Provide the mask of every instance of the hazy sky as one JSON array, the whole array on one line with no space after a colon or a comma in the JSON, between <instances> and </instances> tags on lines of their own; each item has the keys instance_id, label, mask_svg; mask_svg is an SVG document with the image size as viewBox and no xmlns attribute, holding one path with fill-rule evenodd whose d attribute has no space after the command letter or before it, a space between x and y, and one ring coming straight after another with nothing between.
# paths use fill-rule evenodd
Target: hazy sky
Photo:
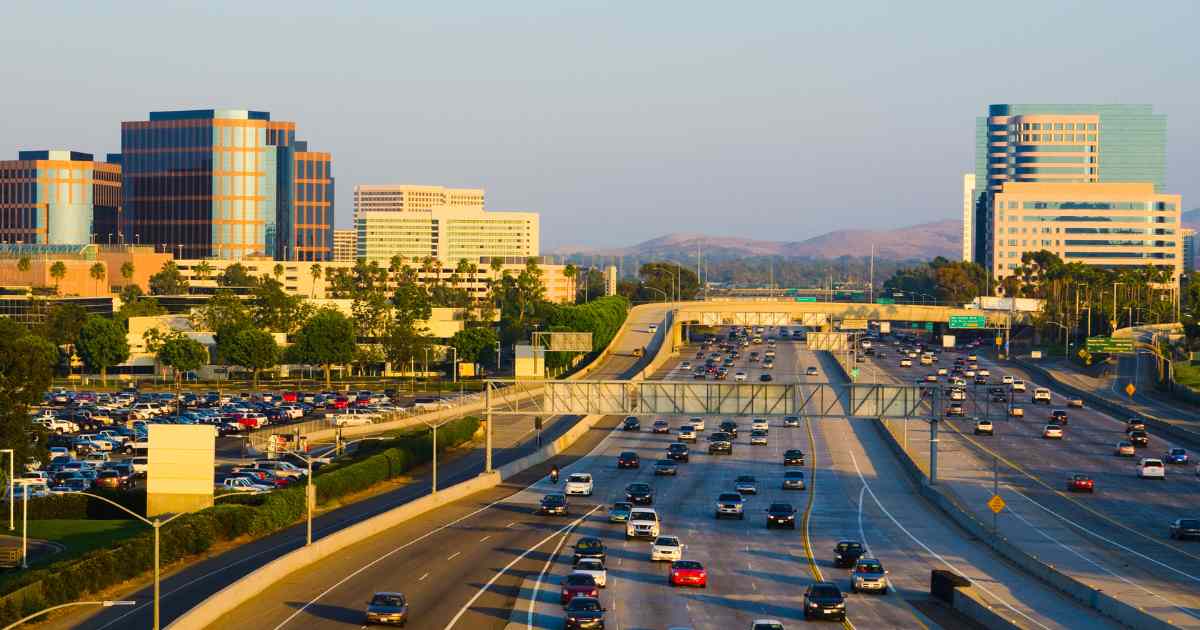
<instances>
[{"instance_id":1,"label":"hazy sky","mask_svg":"<svg viewBox=\"0 0 1200 630\"><path fill-rule=\"evenodd\" d=\"M54 3L5 1L0 53L0 158L14 159L21 148L71 148L100 154L119 150L119 121L144 119L149 110L193 108L257 108L298 124L299 135L334 155L339 227L352 221L352 187L358 183L411 183L485 187L488 208L541 211L544 249L566 244L625 245L676 230L782 240L803 239L835 228L896 226L960 216L960 174L973 169L973 121L992 102L1147 102L1169 116L1168 188L1184 196L1184 207L1200 207L1200 62L1196 2L803 2L404 2L184 2Z\"/></svg>"}]
</instances>

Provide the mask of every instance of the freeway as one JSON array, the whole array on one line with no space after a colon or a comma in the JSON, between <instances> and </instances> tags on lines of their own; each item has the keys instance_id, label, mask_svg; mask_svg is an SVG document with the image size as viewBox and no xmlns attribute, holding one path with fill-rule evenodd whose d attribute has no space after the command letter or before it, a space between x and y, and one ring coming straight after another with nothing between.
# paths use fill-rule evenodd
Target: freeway
<instances>
[{"instance_id":1,"label":"freeway","mask_svg":"<svg viewBox=\"0 0 1200 630\"><path fill-rule=\"evenodd\" d=\"M1114 456L1115 443L1124 438L1124 418L1114 418L1094 409L1067 408L1066 398L1054 391L1051 406L1035 406L1028 400L1035 386L1046 386L1021 370L986 360L979 361L997 383L1004 373L1026 380L1029 390L1016 401L1027 413L1023 419L1005 417L1002 406L992 405L995 436L974 436L972 416L986 414L987 406L967 401L965 420L947 421L950 430L941 432L939 479L986 522L992 518L985 506L996 480L1007 506L997 519L998 528L1007 538L1062 571L1180 627L1200 628L1200 551L1192 545L1168 539L1167 524L1176 517L1196 516L1200 498L1200 483L1190 466L1171 466L1164 481L1137 479L1134 459ZM875 373L894 382L908 382L931 371L928 367L899 368L894 346L889 348L887 358L870 360L875 369L862 371L867 380ZM1051 409L1066 409L1070 418L1062 441L1041 438ZM1071 473L1085 473L1096 481L1095 494L1067 493L1066 480ZM1152 435L1149 447L1139 449L1137 457L1161 457L1168 448L1179 445ZM927 454L927 431L916 424L908 433L909 444ZM941 368L956 355L945 353Z\"/></svg>"},{"instance_id":2,"label":"freeway","mask_svg":"<svg viewBox=\"0 0 1200 630\"><path fill-rule=\"evenodd\" d=\"M161 616L164 626L217 591L279 556L304 545L305 527L302 523L275 534L240 545L220 550L209 557L173 572L165 572L162 583ZM396 489L321 514L313 519L314 540L428 494L433 480L427 470L422 470L409 479L401 479ZM132 627L142 628L152 626L151 587L145 585L119 594L117 598L139 601L139 605L129 608L101 608L81 607L69 614L58 616L45 624L51 628L80 628L90 630L119 630ZM661 321L667 311L664 305L648 305L632 309L623 331L614 343L614 350L592 374L592 378L623 378L642 369L648 358L637 359L630 355L634 348L651 346L655 335L648 331L649 324ZM496 423L494 464L498 466L529 454L537 448L531 417L514 416ZM481 448L474 448L460 456L441 463L438 473L440 488L466 480L482 473L485 456ZM579 417L560 417L547 422L543 430L543 439L551 440L566 432ZM602 438L604 426L610 427L615 420L609 419L609 424L601 423L567 455L585 453ZM493 491L487 500L496 501L526 485L532 478L518 477ZM456 513L451 509L443 515Z\"/></svg>"},{"instance_id":3,"label":"freeway","mask_svg":"<svg viewBox=\"0 0 1200 630\"><path fill-rule=\"evenodd\" d=\"M1020 574L970 540L932 508L914 499L896 462L873 429L855 421L825 420L786 429L773 419L768 446L749 446L746 418L732 458L696 452L676 477L655 477L650 466L675 436L641 432L607 431L597 444L581 445L570 454L583 456L562 471L592 472L596 487L594 496L573 498L570 517L542 517L534 513L541 496L556 489L545 479L529 474L505 489L469 498L350 548L316 566L291 575L217 623L218 627L295 628L342 628L360 625L365 601L376 590L400 590L408 595L414 615L411 628L448 628L560 627L559 582L569 570L564 552L582 534L602 537L609 549L610 586L601 594L616 628L687 626L698 628L748 627L753 618L774 617L792 625L802 617L801 594L817 573L849 590L845 570L831 567L831 547L842 538L862 539L890 570L896 590L883 596L849 595L850 627L922 628L937 625L917 608L928 593L929 569L951 567L973 577L996 606L1011 606L1011 616L1028 618L1030 627L1067 628L1083 621L1096 628L1111 627L1104 620ZM666 566L649 562L647 541L625 541L621 525L607 523L606 506L623 497L624 486L636 480L653 484L665 534L679 535L687 546L684 556L702 561L710 572L710 586L703 590L674 591L666 585ZM792 342L780 342L776 380L822 380L832 364ZM746 520L717 521L712 517L715 495L731 489L734 476L756 475L761 493L749 499ZM785 491L781 489L782 451L798 447L810 455L809 491ZM772 501L789 501L807 517L796 530L766 530L763 509ZM646 465L636 470L616 470L615 456L626 449L638 452ZM685 375L675 360L652 378L679 378ZM821 376L803 377L803 367L822 365ZM762 368L740 363L754 380ZM945 627L970 627L952 616ZM687 419L670 417L673 430Z\"/></svg>"}]
</instances>

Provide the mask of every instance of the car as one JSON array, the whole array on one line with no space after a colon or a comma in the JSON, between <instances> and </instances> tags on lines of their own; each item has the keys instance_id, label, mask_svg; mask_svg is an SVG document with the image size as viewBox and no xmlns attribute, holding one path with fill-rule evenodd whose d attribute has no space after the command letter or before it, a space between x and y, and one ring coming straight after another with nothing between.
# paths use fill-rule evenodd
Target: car
<instances>
[{"instance_id":1,"label":"car","mask_svg":"<svg viewBox=\"0 0 1200 630\"><path fill-rule=\"evenodd\" d=\"M805 477L803 471L795 470L789 470L784 473L782 484L782 488L785 490L805 490Z\"/></svg>"},{"instance_id":2,"label":"car","mask_svg":"<svg viewBox=\"0 0 1200 630\"><path fill-rule=\"evenodd\" d=\"M954 416L961 417L965 417L965 411L961 402L955 402L950 404L946 410L946 417Z\"/></svg>"},{"instance_id":3,"label":"car","mask_svg":"<svg viewBox=\"0 0 1200 630\"><path fill-rule=\"evenodd\" d=\"M693 427L697 431L705 431L705 420L701 417L693 417L688 420L687 424Z\"/></svg>"},{"instance_id":4,"label":"car","mask_svg":"<svg viewBox=\"0 0 1200 630\"><path fill-rule=\"evenodd\" d=\"M599 593L598 586L593 575L587 573L577 572L573 572L565 576L561 584L560 593L560 601L564 606L576 597L588 597L593 598L598 597Z\"/></svg>"},{"instance_id":5,"label":"car","mask_svg":"<svg viewBox=\"0 0 1200 630\"><path fill-rule=\"evenodd\" d=\"M1069 397L1067 403L1068 407L1077 408L1084 408L1084 402L1082 398L1078 397Z\"/></svg>"},{"instance_id":6,"label":"car","mask_svg":"<svg viewBox=\"0 0 1200 630\"><path fill-rule=\"evenodd\" d=\"M766 511L767 515L766 526L769 529L777 526L795 529L796 523L796 510L790 503L771 503Z\"/></svg>"},{"instance_id":7,"label":"car","mask_svg":"<svg viewBox=\"0 0 1200 630\"><path fill-rule=\"evenodd\" d=\"M1050 412L1049 417L1050 422L1056 424L1066 426L1068 423L1068 416L1066 411L1062 409L1055 409Z\"/></svg>"},{"instance_id":8,"label":"car","mask_svg":"<svg viewBox=\"0 0 1200 630\"><path fill-rule=\"evenodd\" d=\"M649 505L653 504L654 498L654 492L652 487L646 483L637 482L627 485L625 489L625 499L635 505Z\"/></svg>"},{"instance_id":9,"label":"car","mask_svg":"<svg viewBox=\"0 0 1200 630\"><path fill-rule=\"evenodd\" d=\"M769 431L769 424L767 420L762 418L754 418L751 423L751 429L756 430Z\"/></svg>"},{"instance_id":10,"label":"car","mask_svg":"<svg viewBox=\"0 0 1200 630\"><path fill-rule=\"evenodd\" d=\"M1012 406L1009 411L1009 415L1012 417L1024 417L1024 409L1019 406Z\"/></svg>"},{"instance_id":11,"label":"car","mask_svg":"<svg viewBox=\"0 0 1200 630\"><path fill-rule=\"evenodd\" d=\"M994 435L994 427L992 422L987 419L981 419L976 421L974 432L975 435Z\"/></svg>"},{"instance_id":12,"label":"car","mask_svg":"<svg viewBox=\"0 0 1200 630\"><path fill-rule=\"evenodd\" d=\"M722 432L715 432L709 436L708 454L732 454L732 442L733 438L730 433Z\"/></svg>"},{"instance_id":13,"label":"car","mask_svg":"<svg viewBox=\"0 0 1200 630\"><path fill-rule=\"evenodd\" d=\"M817 376L819 373L818 368L814 366L807 367L805 372L806 376Z\"/></svg>"},{"instance_id":14,"label":"car","mask_svg":"<svg viewBox=\"0 0 1200 630\"><path fill-rule=\"evenodd\" d=\"M853 566L857 560L865 554L865 549L861 542L853 540L844 540L837 543L834 549L834 566L841 568L848 568Z\"/></svg>"},{"instance_id":15,"label":"car","mask_svg":"<svg viewBox=\"0 0 1200 630\"><path fill-rule=\"evenodd\" d=\"M949 372L947 368L941 367L936 370L936 375L934 376L946 376L950 373Z\"/></svg>"},{"instance_id":16,"label":"car","mask_svg":"<svg viewBox=\"0 0 1200 630\"><path fill-rule=\"evenodd\" d=\"M1001 383L1005 385L1012 385L1014 382L1014 377L1010 375L1004 375L1001 379Z\"/></svg>"},{"instance_id":17,"label":"car","mask_svg":"<svg viewBox=\"0 0 1200 630\"><path fill-rule=\"evenodd\" d=\"M1186 450L1182 448L1170 448L1165 454L1163 458L1164 461L1169 464L1174 464L1185 465L1189 463L1189 456Z\"/></svg>"},{"instance_id":18,"label":"car","mask_svg":"<svg viewBox=\"0 0 1200 630\"><path fill-rule=\"evenodd\" d=\"M664 419L659 419L654 422L652 426L652 432L656 434L664 434L670 432L670 425L668 421Z\"/></svg>"},{"instance_id":19,"label":"car","mask_svg":"<svg viewBox=\"0 0 1200 630\"><path fill-rule=\"evenodd\" d=\"M845 600L842 593L837 585L831 582L817 582L807 587L803 597L803 614L805 619L820 618L833 619L841 621L846 620L846 611Z\"/></svg>"},{"instance_id":20,"label":"car","mask_svg":"<svg viewBox=\"0 0 1200 630\"><path fill-rule=\"evenodd\" d=\"M215 485L215 489L235 492L256 493L262 493L271 491L274 487L263 483L257 483L249 478L239 476L235 477L231 476L224 479L219 483Z\"/></svg>"},{"instance_id":21,"label":"car","mask_svg":"<svg viewBox=\"0 0 1200 630\"><path fill-rule=\"evenodd\" d=\"M1145 431L1137 430L1129 433L1129 441L1136 447L1149 447L1149 434Z\"/></svg>"},{"instance_id":22,"label":"car","mask_svg":"<svg viewBox=\"0 0 1200 630\"><path fill-rule=\"evenodd\" d=\"M667 448L666 455L670 460L688 462L690 457L690 450L687 444L680 442L670 443Z\"/></svg>"},{"instance_id":23,"label":"car","mask_svg":"<svg viewBox=\"0 0 1200 630\"><path fill-rule=\"evenodd\" d=\"M696 586L700 588L706 588L707 584L707 572L700 562L692 560L676 560L671 565L668 581L671 586Z\"/></svg>"},{"instance_id":24,"label":"car","mask_svg":"<svg viewBox=\"0 0 1200 630\"><path fill-rule=\"evenodd\" d=\"M628 521L632 507L632 503L626 502L614 502L609 510L609 522L624 522Z\"/></svg>"},{"instance_id":25,"label":"car","mask_svg":"<svg viewBox=\"0 0 1200 630\"><path fill-rule=\"evenodd\" d=\"M912 363L911 359L907 358L904 358L900 360L899 365L901 367L912 367Z\"/></svg>"},{"instance_id":26,"label":"car","mask_svg":"<svg viewBox=\"0 0 1200 630\"><path fill-rule=\"evenodd\" d=\"M757 485L756 478L751 475L738 475L735 480L735 490L740 494L757 494Z\"/></svg>"},{"instance_id":27,"label":"car","mask_svg":"<svg viewBox=\"0 0 1200 630\"><path fill-rule=\"evenodd\" d=\"M581 536L583 537L575 541L575 545L571 547L575 552L571 554L571 564L578 564L582 559L587 558L598 560L602 563L608 562L608 555L604 545L604 541L594 536Z\"/></svg>"},{"instance_id":28,"label":"car","mask_svg":"<svg viewBox=\"0 0 1200 630\"><path fill-rule=\"evenodd\" d=\"M1180 518L1171 523L1169 529L1169 537L1173 539L1183 540L1188 539L1200 539L1200 519L1188 518Z\"/></svg>"},{"instance_id":29,"label":"car","mask_svg":"<svg viewBox=\"0 0 1200 630\"><path fill-rule=\"evenodd\" d=\"M935 374L929 374L924 377L923 382L929 382L934 383L938 382L938 376Z\"/></svg>"},{"instance_id":30,"label":"car","mask_svg":"<svg viewBox=\"0 0 1200 630\"><path fill-rule=\"evenodd\" d=\"M591 576L598 588L605 588L607 584L607 571L603 561L596 558L581 558L574 561L572 573L577 573Z\"/></svg>"},{"instance_id":31,"label":"car","mask_svg":"<svg viewBox=\"0 0 1200 630\"><path fill-rule=\"evenodd\" d=\"M567 478L565 486L565 492L567 495L590 496L593 494L594 486L592 475L588 473L572 473Z\"/></svg>"},{"instance_id":32,"label":"car","mask_svg":"<svg viewBox=\"0 0 1200 630\"><path fill-rule=\"evenodd\" d=\"M726 516L730 516L738 518L739 520L744 519L744 500L740 493L721 493L717 498L715 510L715 518L720 519Z\"/></svg>"},{"instance_id":33,"label":"car","mask_svg":"<svg viewBox=\"0 0 1200 630\"><path fill-rule=\"evenodd\" d=\"M1126 421L1125 431L1127 434L1136 431L1145 431L1147 427L1144 421L1139 418L1131 418Z\"/></svg>"},{"instance_id":34,"label":"car","mask_svg":"<svg viewBox=\"0 0 1200 630\"><path fill-rule=\"evenodd\" d=\"M738 433L738 427L735 421L729 420L719 423L719 431L727 433L734 438L736 438Z\"/></svg>"},{"instance_id":35,"label":"car","mask_svg":"<svg viewBox=\"0 0 1200 630\"><path fill-rule=\"evenodd\" d=\"M878 559L862 557L857 560L851 572L851 590L856 593L865 592L886 593L889 586L887 576L888 572L884 568Z\"/></svg>"},{"instance_id":36,"label":"car","mask_svg":"<svg viewBox=\"0 0 1200 630\"><path fill-rule=\"evenodd\" d=\"M628 416L623 421L622 426L622 430L627 431L640 431L641 427L639 419L635 416Z\"/></svg>"},{"instance_id":37,"label":"car","mask_svg":"<svg viewBox=\"0 0 1200 630\"><path fill-rule=\"evenodd\" d=\"M1049 389L1042 387L1035 388L1032 400L1034 404L1051 404L1051 393Z\"/></svg>"},{"instance_id":38,"label":"car","mask_svg":"<svg viewBox=\"0 0 1200 630\"><path fill-rule=\"evenodd\" d=\"M959 388L952 388L949 393L949 399L952 401L966 401L966 395L964 390Z\"/></svg>"},{"instance_id":39,"label":"car","mask_svg":"<svg viewBox=\"0 0 1200 630\"><path fill-rule=\"evenodd\" d=\"M636 507L631 510L630 516L626 523L626 538L643 537L655 538L659 535L660 527L660 520L656 511L651 508L638 508Z\"/></svg>"},{"instance_id":40,"label":"car","mask_svg":"<svg viewBox=\"0 0 1200 630\"><path fill-rule=\"evenodd\" d=\"M799 416L786 416L783 420L783 426L789 428L796 427L800 427L801 424Z\"/></svg>"},{"instance_id":41,"label":"car","mask_svg":"<svg viewBox=\"0 0 1200 630\"><path fill-rule=\"evenodd\" d=\"M1056 424L1046 424L1043 430L1042 437L1045 439L1063 439L1064 435L1064 432L1061 426Z\"/></svg>"},{"instance_id":42,"label":"car","mask_svg":"<svg viewBox=\"0 0 1200 630\"><path fill-rule=\"evenodd\" d=\"M983 376L986 377L990 377L990 371L985 368L981 368L977 370L977 375Z\"/></svg>"},{"instance_id":43,"label":"car","mask_svg":"<svg viewBox=\"0 0 1200 630\"><path fill-rule=\"evenodd\" d=\"M1025 381L1018 379L1014 379L1011 384L1011 390L1014 392L1019 392L1023 393L1027 391Z\"/></svg>"},{"instance_id":44,"label":"car","mask_svg":"<svg viewBox=\"0 0 1200 630\"><path fill-rule=\"evenodd\" d=\"M376 592L368 603L365 613L365 625L380 624L396 625L405 626L408 618L408 605L405 597L402 593L394 592Z\"/></svg>"},{"instance_id":45,"label":"car","mask_svg":"<svg viewBox=\"0 0 1200 630\"><path fill-rule=\"evenodd\" d=\"M768 445L768 432L760 429L751 430L750 439L750 445Z\"/></svg>"},{"instance_id":46,"label":"car","mask_svg":"<svg viewBox=\"0 0 1200 630\"><path fill-rule=\"evenodd\" d=\"M1075 473L1068 476L1067 481L1067 491L1073 491L1086 492L1090 493L1094 492L1094 480L1086 474L1079 473Z\"/></svg>"},{"instance_id":47,"label":"car","mask_svg":"<svg viewBox=\"0 0 1200 630\"><path fill-rule=\"evenodd\" d=\"M682 559L682 552L685 546L680 541L677 537L663 535L656 538L651 545L650 558L651 562L660 561L674 561Z\"/></svg>"},{"instance_id":48,"label":"car","mask_svg":"<svg viewBox=\"0 0 1200 630\"><path fill-rule=\"evenodd\" d=\"M1127 457L1132 457L1136 455L1136 450L1134 446L1131 442L1122 440L1117 443L1115 447L1114 454L1118 456Z\"/></svg>"},{"instance_id":49,"label":"car","mask_svg":"<svg viewBox=\"0 0 1200 630\"><path fill-rule=\"evenodd\" d=\"M597 598L591 597L578 596L571 599L564 608L565 619L564 624L565 630L581 630L604 629L604 617L605 609Z\"/></svg>"},{"instance_id":50,"label":"car","mask_svg":"<svg viewBox=\"0 0 1200 630\"><path fill-rule=\"evenodd\" d=\"M683 425L678 432L678 439L685 441L696 441L697 437L697 431L692 425Z\"/></svg>"},{"instance_id":51,"label":"car","mask_svg":"<svg viewBox=\"0 0 1200 630\"><path fill-rule=\"evenodd\" d=\"M772 375L768 373L760 374L759 379L760 382L771 382L773 379Z\"/></svg>"},{"instance_id":52,"label":"car","mask_svg":"<svg viewBox=\"0 0 1200 630\"><path fill-rule=\"evenodd\" d=\"M1154 478L1156 479L1165 480L1165 466L1161 460L1152 458L1143 458L1139 463L1137 473L1137 477L1145 479Z\"/></svg>"},{"instance_id":53,"label":"car","mask_svg":"<svg viewBox=\"0 0 1200 630\"><path fill-rule=\"evenodd\" d=\"M972 353L973 354L968 354L967 359L968 361L972 361L973 362L978 360L978 359L977 355Z\"/></svg>"},{"instance_id":54,"label":"car","mask_svg":"<svg viewBox=\"0 0 1200 630\"><path fill-rule=\"evenodd\" d=\"M734 380L738 382L742 382L747 380L747 376L746 372L742 371L737 371L734 375Z\"/></svg>"},{"instance_id":55,"label":"car","mask_svg":"<svg viewBox=\"0 0 1200 630\"><path fill-rule=\"evenodd\" d=\"M570 512L566 496L560 493L551 493L542 497L539 506L539 513L545 515L566 515Z\"/></svg>"},{"instance_id":56,"label":"car","mask_svg":"<svg viewBox=\"0 0 1200 630\"><path fill-rule=\"evenodd\" d=\"M620 452L617 461L617 469L632 468L640 468L640 457L636 452L630 451Z\"/></svg>"},{"instance_id":57,"label":"car","mask_svg":"<svg viewBox=\"0 0 1200 630\"><path fill-rule=\"evenodd\" d=\"M786 466L805 466L805 455L803 451L799 449L789 449L784 452L783 459L783 464Z\"/></svg>"},{"instance_id":58,"label":"car","mask_svg":"<svg viewBox=\"0 0 1200 630\"><path fill-rule=\"evenodd\" d=\"M991 393L989 397L990 402L997 403L1004 403L1008 402L1008 395L1004 393Z\"/></svg>"},{"instance_id":59,"label":"car","mask_svg":"<svg viewBox=\"0 0 1200 630\"><path fill-rule=\"evenodd\" d=\"M678 465L676 461L672 459L661 459L656 461L654 467L654 475L670 475L674 476L678 474Z\"/></svg>"}]
</instances>

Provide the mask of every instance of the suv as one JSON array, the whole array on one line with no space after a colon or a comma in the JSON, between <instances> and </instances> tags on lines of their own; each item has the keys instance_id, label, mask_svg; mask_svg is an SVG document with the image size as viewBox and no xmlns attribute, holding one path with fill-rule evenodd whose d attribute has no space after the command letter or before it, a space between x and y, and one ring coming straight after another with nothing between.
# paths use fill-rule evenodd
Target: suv
<instances>
[{"instance_id":1,"label":"suv","mask_svg":"<svg viewBox=\"0 0 1200 630\"><path fill-rule=\"evenodd\" d=\"M845 621L846 617L846 610L844 597L838 586L831 582L819 582L811 585L806 589L803 599L803 613L805 619L818 618L825 618Z\"/></svg>"},{"instance_id":2,"label":"suv","mask_svg":"<svg viewBox=\"0 0 1200 630\"><path fill-rule=\"evenodd\" d=\"M667 457L672 460L685 462L685 463L689 461L690 451L689 447L685 444L681 442L677 442L669 445L667 449Z\"/></svg>"},{"instance_id":3,"label":"suv","mask_svg":"<svg viewBox=\"0 0 1200 630\"><path fill-rule=\"evenodd\" d=\"M640 457L636 452L630 451L620 452L617 461L617 469L630 468L640 468Z\"/></svg>"},{"instance_id":4,"label":"suv","mask_svg":"<svg viewBox=\"0 0 1200 630\"><path fill-rule=\"evenodd\" d=\"M787 449L783 455L783 464L786 466L790 466L794 465L803 466L805 465L805 455L803 451L799 449Z\"/></svg>"},{"instance_id":5,"label":"suv","mask_svg":"<svg viewBox=\"0 0 1200 630\"><path fill-rule=\"evenodd\" d=\"M736 422L732 420L725 420L719 424L719 430L730 435L730 437L735 438L737 437L738 429Z\"/></svg>"},{"instance_id":6,"label":"suv","mask_svg":"<svg viewBox=\"0 0 1200 630\"><path fill-rule=\"evenodd\" d=\"M709 436L708 454L714 454L723 453L728 454L732 454L732 439L729 433L722 432L716 432Z\"/></svg>"},{"instance_id":7,"label":"suv","mask_svg":"<svg viewBox=\"0 0 1200 630\"><path fill-rule=\"evenodd\" d=\"M1049 389L1043 387L1039 387L1035 389L1033 396L1033 401L1036 405L1038 403L1051 404L1051 393Z\"/></svg>"},{"instance_id":8,"label":"suv","mask_svg":"<svg viewBox=\"0 0 1200 630\"><path fill-rule=\"evenodd\" d=\"M715 508L715 518L719 519L725 516L733 516L740 520L744 519L744 499L740 493L723 493L718 496Z\"/></svg>"},{"instance_id":9,"label":"suv","mask_svg":"<svg viewBox=\"0 0 1200 630\"><path fill-rule=\"evenodd\" d=\"M1026 391L1026 385L1024 381L1019 379L1013 379L1011 382L1011 390L1014 392L1022 392L1022 393Z\"/></svg>"},{"instance_id":10,"label":"suv","mask_svg":"<svg viewBox=\"0 0 1200 630\"><path fill-rule=\"evenodd\" d=\"M655 538L659 536L660 528L660 521L657 513L654 509L648 508L635 508L631 510L630 515L626 524L626 538L642 537Z\"/></svg>"}]
</instances>

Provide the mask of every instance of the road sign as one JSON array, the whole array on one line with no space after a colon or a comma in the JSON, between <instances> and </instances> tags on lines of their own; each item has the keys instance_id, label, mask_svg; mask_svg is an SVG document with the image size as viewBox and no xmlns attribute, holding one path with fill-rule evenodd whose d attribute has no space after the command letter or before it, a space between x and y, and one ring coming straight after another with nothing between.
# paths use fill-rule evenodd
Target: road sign
<instances>
[{"instance_id":1,"label":"road sign","mask_svg":"<svg viewBox=\"0 0 1200 630\"><path fill-rule=\"evenodd\" d=\"M991 499L987 503L988 506L994 514L1000 513L1006 506L1005 501L998 495L993 495Z\"/></svg>"},{"instance_id":2,"label":"road sign","mask_svg":"<svg viewBox=\"0 0 1200 630\"><path fill-rule=\"evenodd\" d=\"M860 370L857 366L851 369L850 375L853 382L859 378Z\"/></svg>"},{"instance_id":3,"label":"road sign","mask_svg":"<svg viewBox=\"0 0 1200 630\"><path fill-rule=\"evenodd\" d=\"M1003 345L1003 339L1001 336L997 336L994 341L995 345L999 347Z\"/></svg>"},{"instance_id":4,"label":"road sign","mask_svg":"<svg viewBox=\"0 0 1200 630\"><path fill-rule=\"evenodd\" d=\"M896 303L894 298L888 298L885 297L881 298L876 299L876 304L893 305Z\"/></svg>"},{"instance_id":5,"label":"road sign","mask_svg":"<svg viewBox=\"0 0 1200 630\"><path fill-rule=\"evenodd\" d=\"M1134 342L1132 338L1090 337L1087 340L1086 347L1089 352L1096 352L1113 354L1118 353L1132 353L1134 349Z\"/></svg>"},{"instance_id":6,"label":"road sign","mask_svg":"<svg viewBox=\"0 0 1200 630\"><path fill-rule=\"evenodd\" d=\"M1125 386L1125 391L1128 396L1132 398L1136 391L1136 386L1132 383L1128 383L1126 387Z\"/></svg>"},{"instance_id":7,"label":"road sign","mask_svg":"<svg viewBox=\"0 0 1200 630\"><path fill-rule=\"evenodd\" d=\"M979 315L951 315L949 318L949 327L952 329L980 329L984 328L986 324L986 320L985 316Z\"/></svg>"},{"instance_id":8,"label":"road sign","mask_svg":"<svg viewBox=\"0 0 1200 630\"><path fill-rule=\"evenodd\" d=\"M925 322L924 325L925 330L931 332L933 329L933 323L931 322Z\"/></svg>"},{"instance_id":9,"label":"road sign","mask_svg":"<svg viewBox=\"0 0 1200 630\"><path fill-rule=\"evenodd\" d=\"M816 302L817 300L815 296L797 296L794 301L798 302L809 303Z\"/></svg>"},{"instance_id":10,"label":"road sign","mask_svg":"<svg viewBox=\"0 0 1200 630\"><path fill-rule=\"evenodd\" d=\"M842 321L840 328L842 330L866 330L868 327L868 320L864 319L846 319Z\"/></svg>"}]
</instances>

